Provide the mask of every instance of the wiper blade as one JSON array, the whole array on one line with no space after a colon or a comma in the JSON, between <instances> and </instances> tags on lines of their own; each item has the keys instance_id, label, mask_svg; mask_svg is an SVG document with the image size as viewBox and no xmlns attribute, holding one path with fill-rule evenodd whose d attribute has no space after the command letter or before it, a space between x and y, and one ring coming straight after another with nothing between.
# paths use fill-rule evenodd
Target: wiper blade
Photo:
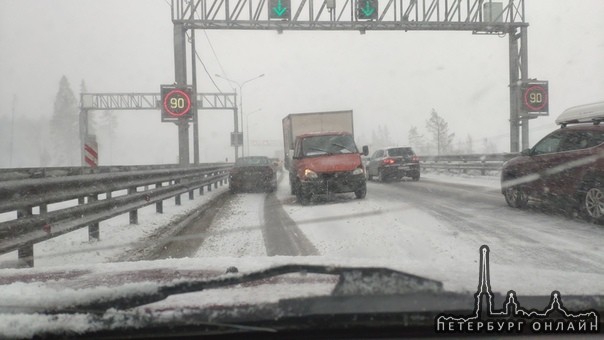
<instances>
[{"instance_id":1,"label":"wiper blade","mask_svg":"<svg viewBox=\"0 0 604 340\"><path fill-rule=\"evenodd\" d=\"M341 150L346 150L352 153L353 153L357 152L344 145L337 143L333 143L330 145L333 145L341 148Z\"/></svg>"},{"instance_id":2,"label":"wiper blade","mask_svg":"<svg viewBox=\"0 0 604 340\"><path fill-rule=\"evenodd\" d=\"M127 296L103 298L93 302L55 310L46 310L47 313L71 313L92 312L101 313L111 308L119 310L123 310L137 307L162 300L172 295L198 292L209 289L223 288L257 281L291 273L339 275L339 280L331 294L333 296L370 295L378 295L401 294L425 292L443 292L443 286L441 282L410 274L386 268L372 267L340 267L320 265L302 265L293 264L273 267L263 270L245 274L228 274L212 279L193 281L179 282L160 286L155 292L141 292L133 293Z\"/></svg>"},{"instance_id":3,"label":"wiper blade","mask_svg":"<svg viewBox=\"0 0 604 340\"><path fill-rule=\"evenodd\" d=\"M323 152L327 154L329 154L329 151L326 150L321 148L315 147L310 147L309 150L313 150Z\"/></svg>"}]
</instances>

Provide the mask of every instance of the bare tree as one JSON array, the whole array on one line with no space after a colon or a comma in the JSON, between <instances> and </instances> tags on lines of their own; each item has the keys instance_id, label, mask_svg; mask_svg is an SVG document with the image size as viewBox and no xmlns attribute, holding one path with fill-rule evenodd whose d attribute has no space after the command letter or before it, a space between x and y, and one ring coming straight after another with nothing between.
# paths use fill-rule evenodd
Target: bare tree
<instances>
[{"instance_id":1,"label":"bare tree","mask_svg":"<svg viewBox=\"0 0 604 340\"><path fill-rule=\"evenodd\" d=\"M487 139L489 138L484 138L483 141L483 152L488 154L493 153L497 153L497 146L492 142Z\"/></svg>"},{"instance_id":2,"label":"bare tree","mask_svg":"<svg viewBox=\"0 0 604 340\"><path fill-rule=\"evenodd\" d=\"M433 138L433 142L436 147L437 155L443 154L449 151L455 135L454 133L449 133L448 128L448 123L440 116L438 114L436 110L432 108L431 117L426 122L426 127L429 132Z\"/></svg>"},{"instance_id":3,"label":"bare tree","mask_svg":"<svg viewBox=\"0 0 604 340\"><path fill-rule=\"evenodd\" d=\"M372 133L372 144L371 142L372 149L378 149L386 147L391 146L394 144L391 139L390 136L389 131L387 126L385 126L379 125L377 131L373 130Z\"/></svg>"},{"instance_id":4,"label":"bare tree","mask_svg":"<svg viewBox=\"0 0 604 340\"><path fill-rule=\"evenodd\" d=\"M468 134L466 138L465 148L465 152L468 154L472 154L474 152L473 147L473 140L472 136Z\"/></svg>"},{"instance_id":5,"label":"bare tree","mask_svg":"<svg viewBox=\"0 0 604 340\"><path fill-rule=\"evenodd\" d=\"M413 126L409 129L408 136L409 144L415 151L417 153L421 155L428 154L429 152L429 147L426 142L424 135L419 133L417 127Z\"/></svg>"}]
</instances>

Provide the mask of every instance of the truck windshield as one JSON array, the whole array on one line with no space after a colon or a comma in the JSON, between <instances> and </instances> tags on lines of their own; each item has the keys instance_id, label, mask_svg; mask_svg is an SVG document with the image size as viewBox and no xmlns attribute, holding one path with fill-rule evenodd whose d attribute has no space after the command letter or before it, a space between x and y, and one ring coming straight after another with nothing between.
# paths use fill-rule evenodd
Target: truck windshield
<instances>
[{"instance_id":1,"label":"truck windshield","mask_svg":"<svg viewBox=\"0 0 604 340\"><path fill-rule=\"evenodd\" d=\"M357 148L351 135L338 135L334 136L313 136L304 138L302 144L302 151L305 156L321 155L328 154L339 154L358 153Z\"/></svg>"}]
</instances>

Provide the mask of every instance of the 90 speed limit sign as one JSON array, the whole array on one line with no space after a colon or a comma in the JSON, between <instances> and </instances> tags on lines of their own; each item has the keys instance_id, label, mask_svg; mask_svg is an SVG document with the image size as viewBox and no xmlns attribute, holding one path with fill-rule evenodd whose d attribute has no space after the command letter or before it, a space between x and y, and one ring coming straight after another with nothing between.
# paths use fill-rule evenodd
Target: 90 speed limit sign
<instances>
[{"instance_id":1,"label":"90 speed limit sign","mask_svg":"<svg viewBox=\"0 0 604 340\"><path fill-rule=\"evenodd\" d=\"M525 83L522 87L522 111L526 113L533 114L538 114L547 115L549 108L548 82L544 81L540 81L536 82L529 82Z\"/></svg>"},{"instance_id":2,"label":"90 speed limit sign","mask_svg":"<svg viewBox=\"0 0 604 340\"><path fill-rule=\"evenodd\" d=\"M192 87L188 86L184 87L178 87L174 85L161 85L161 111L162 121L175 121L181 119L188 119L192 118L195 101L195 96L193 92Z\"/></svg>"}]
</instances>

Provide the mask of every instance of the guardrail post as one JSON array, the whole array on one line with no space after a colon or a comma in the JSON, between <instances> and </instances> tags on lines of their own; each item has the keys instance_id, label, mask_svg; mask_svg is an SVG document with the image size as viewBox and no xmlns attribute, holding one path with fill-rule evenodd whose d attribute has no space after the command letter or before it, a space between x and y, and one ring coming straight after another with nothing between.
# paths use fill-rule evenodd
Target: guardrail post
<instances>
[{"instance_id":1,"label":"guardrail post","mask_svg":"<svg viewBox=\"0 0 604 340\"><path fill-rule=\"evenodd\" d=\"M157 202L156 203L156 213L163 213L163 201L161 200ZM158 188L162 187L162 183L157 183L155 187Z\"/></svg>"},{"instance_id":2,"label":"guardrail post","mask_svg":"<svg viewBox=\"0 0 604 340\"><path fill-rule=\"evenodd\" d=\"M85 197L79 197L78 200L78 204L81 205L85 204Z\"/></svg>"},{"instance_id":3,"label":"guardrail post","mask_svg":"<svg viewBox=\"0 0 604 340\"><path fill-rule=\"evenodd\" d=\"M482 166L481 171L481 175L484 175L482 176L486 175L486 163L483 159L481 162Z\"/></svg>"},{"instance_id":4,"label":"guardrail post","mask_svg":"<svg viewBox=\"0 0 604 340\"><path fill-rule=\"evenodd\" d=\"M89 241L98 241L100 238L99 223L97 222L88 226L88 229ZM98 195L94 194L95 195L90 195L88 198L88 202L90 203L98 201Z\"/></svg>"},{"instance_id":5,"label":"guardrail post","mask_svg":"<svg viewBox=\"0 0 604 340\"><path fill-rule=\"evenodd\" d=\"M216 188L217 190L219 181L215 181L217 182L214 182L214 188Z\"/></svg>"},{"instance_id":6,"label":"guardrail post","mask_svg":"<svg viewBox=\"0 0 604 340\"><path fill-rule=\"evenodd\" d=\"M129 212L129 223L132 224L138 224L138 210L136 209ZM128 195L136 193L136 187L132 187L134 188L128 188Z\"/></svg>"},{"instance_id":7,"label":"guardrail post","mask_svg":"<svg viewBox=\"0 0 604 340\"><path fill-rule=\"evenodd\" d=\"M192 191L189 191L189 200L193 200L194 198L194 190L190 190Z\"/></svg>"},{"instance_id":8,"label":"guardrail post","mask_svg":"<svg viewBox=\"0 0 604 340\"><path fill-rule=\"evenodd\" d=\"M181 195L179 194L178 193L175 197L175 205L180 206L181 204ZM173 183L173 185L179 184L180 182L180 180L174 180Z\"/></svg>"},{"instance_id":9,"label":"guardrail post","mask_svg":"<svg viewBox=\"0 0 604 340\"><path fill-rule=\"evenodd\" d=\"M202 195L204 194L204 189L203 185L199 187L199 194Z\"/></svg>"},{"instance_id":10,"label":"guardrail post","mask_svg":"<svg viewBox=\"0 0 604 340\"><path fill-rule=\"evenodd\" d=\"M22 209L19 209L17 212L17 218L23 218L21 217L31 216L32 214L32 207L26 207Z\"/></svg>"},{"instance_id":11,"label":"guardrail post","mask_svg":"<svg viewBox=\"0 0 604 340\"><path fill-rule=\"evenodd\" d=\"M210 183L209 185L208 183L207 190L209 192L213 191L212 190L212 183Z\"/></svg>"},{"instance_id":12,"label":"guardrail post","mask_svg":"<svg viewBox=\"0 0 604 340\"><path fill-rule=\"evenodd\" d=\"M33 267L34 265L34 253L33 244L30 244L22 246L18 249L18 257L20 264L21 267L23 263L26 267Z\"/></svg>"},{"instance_id":13,"label":"guardrail post","mask_svg":"<svg viewBox=\"0 0 604 340\"><path fill-rule=\"evenodd\" d=\"M39 207L39 212L40 216L42 214L46 214L48 211L47 204L41 204Z\"/></svg>"}]
</instances>

